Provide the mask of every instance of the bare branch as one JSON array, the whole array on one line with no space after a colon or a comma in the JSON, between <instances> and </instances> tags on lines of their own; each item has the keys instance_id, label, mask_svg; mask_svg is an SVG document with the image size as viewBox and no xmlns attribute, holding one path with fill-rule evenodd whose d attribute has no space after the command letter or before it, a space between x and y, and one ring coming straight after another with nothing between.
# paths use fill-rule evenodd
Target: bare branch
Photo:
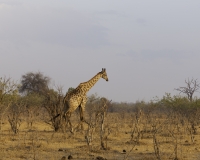
<instances>
[{"instance_id":1,"label":"bare branch","mask_svg":"<svg viewBox=\"0 0 200 160\"><path fill-rule=\"evenodd\" d=\"M193 79L192 77L191 81L188 77L188 80L185 80L186 86L187 87L183 87L175 88L175 90L179 91L179 95L181 93L186 94L189 100L192 101L194 92L198 92L199 88L200 88L200 84L198 83L197 79Z\"/></svg>"}]
</instances>

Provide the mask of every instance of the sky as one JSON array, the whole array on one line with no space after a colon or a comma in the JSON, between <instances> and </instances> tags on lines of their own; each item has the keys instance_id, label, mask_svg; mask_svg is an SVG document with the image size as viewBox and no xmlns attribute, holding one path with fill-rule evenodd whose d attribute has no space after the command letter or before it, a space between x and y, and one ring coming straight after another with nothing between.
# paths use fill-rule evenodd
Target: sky
<instances>
[{"instance_id":1,"label":"sky","mask_svg":"<svg viewBox=\"0 0 200 160\"><path fill-rule=\"evenodd\" d=\"M125 102L148 101L153 100L155 96L162 98L167 92L177 96L180 93L174 89L179 87L186 86L185 80L194 78L200 80L200 0L167 0L163 1L157 0L108 0L95 1L89 0L80 1L76 0L0 0L0 77L10 77L20 83L21 76L29 72L41 72L52 79L52 86L63 86L63 93L70 87L76 88L79 84L88 80L102 70L102 68L106 68L109 81L100 79L89 92L88 95L97 93L98 96L105 97L116 102ZM200 92L194 95L200 97Z\"/></svg>"}]
</instances>

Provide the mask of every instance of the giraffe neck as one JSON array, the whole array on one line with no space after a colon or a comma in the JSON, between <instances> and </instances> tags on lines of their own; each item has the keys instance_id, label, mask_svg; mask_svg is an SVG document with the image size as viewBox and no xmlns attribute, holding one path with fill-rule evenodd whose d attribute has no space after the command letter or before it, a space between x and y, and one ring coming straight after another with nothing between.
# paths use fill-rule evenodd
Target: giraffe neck
<instances>
[{"instance_id":1,"label":"giraffe neck","mask_svg":"<svg viewBox=\"0 0 200 160\"><path fill-rule=\"evenodd\" d=\"M99 73L89 80L89 81L82 83L83 84L83 88L82 89L87 93L95 84L101 77L101 73L99 71Z\"/></svg>"}]
</instances>

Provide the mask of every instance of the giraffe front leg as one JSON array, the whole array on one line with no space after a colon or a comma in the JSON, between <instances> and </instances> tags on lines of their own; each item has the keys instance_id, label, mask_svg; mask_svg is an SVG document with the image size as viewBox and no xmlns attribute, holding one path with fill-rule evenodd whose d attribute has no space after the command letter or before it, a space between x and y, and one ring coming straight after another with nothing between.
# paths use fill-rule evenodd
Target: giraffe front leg
<instances>
[{"instance_id":1,"label":"giraffe front leg","mask_svg":"<svg viewBox=\"0 0 200 160\"><path fill-rule=\"evenodd\" d=\"M69 123L70 131L72 134L73 132L73 128L70 120L71 114L72 113L66 113L65 116L65 124L68 125Z\"/></svg>"},{"instance_id":2,"label":"giraffe front leg","mask_svg":"<svg viewBox=\"0 0 200 160\"><path fill-rule=\"evenodd\" d=\"M83 97L82 101L79 107L80 115L80 119L83 123L84 120L84 118L85 106L87 101L87 97L85 97L87 96Z\"/></svg>"},{"instance_id":3,"label":"giraffe front leg","mask_svg":"<svg viewBox=\"0 0 200 160\"><path fill-rule=\"evenodd\" d=\"M78 124L82 126L81 128L83 129L83 122L90 126L91 124L86 121L84 116L85 110L85 106L87 101L87 97L83 97L85 98L83 99L81 105L79 106L80 114L80 118L81 122L82 123Z\"/></svg>"},{"instance_id":4,"label":"giraffe front leg","mask_svg":"<svg viewBox=\"0 0 200 160\"><path fill-rule=\"evenodd\" d=\"M81 121L84 121L84 110L81 105L80 107L79 105L80 118Z\"/></svg>"}]
</instances>

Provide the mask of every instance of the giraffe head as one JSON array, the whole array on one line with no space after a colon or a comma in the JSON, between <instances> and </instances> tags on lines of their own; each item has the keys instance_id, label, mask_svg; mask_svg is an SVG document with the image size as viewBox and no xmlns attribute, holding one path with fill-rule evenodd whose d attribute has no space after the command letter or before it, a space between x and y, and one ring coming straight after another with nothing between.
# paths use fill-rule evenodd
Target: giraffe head
<instances>
[{"instance_id":1,"label":"giraffe head","mask_svg":"<svg viewBox=\"0 0 200 160\"><path fill-rule=\"evenodd\" d=\"M106 69L104 68L103 67L101 72L100 72L102 76L102 78L106 80L107 81L108 81L107 72L106 74Z\"/></svg>"}]
</instances>

